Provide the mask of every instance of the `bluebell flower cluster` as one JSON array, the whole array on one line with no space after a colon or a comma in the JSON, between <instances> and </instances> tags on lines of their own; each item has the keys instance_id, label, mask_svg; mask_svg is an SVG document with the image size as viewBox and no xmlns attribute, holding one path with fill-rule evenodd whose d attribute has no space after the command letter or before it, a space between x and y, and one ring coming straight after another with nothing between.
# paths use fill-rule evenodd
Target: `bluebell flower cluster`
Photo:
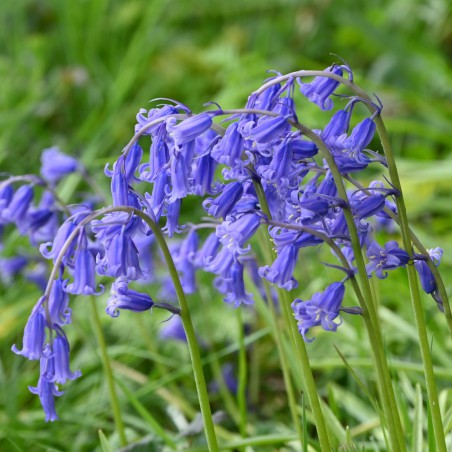
<instances>
[{"instance_id":1,"label":"bluebell flower cluster","mask_svg":"<svg viewBox=\"0 0 452 452\"><path fill-rule=\"evenodd\" d=\"M38 385L29 389L39 396L48 421L57 419L53 397L62 395L58 385L79 377L80 371L71 371L69 365L70 348L63 328L72 322L68 295L101 295L105 288L97 282L97 276L113 279L106 309L108 316L117 317L122 310L137 312L149 311L158 303L142 289L145 284L159 279L153 262L160 258L151 224L158 225L170 241L171 255L186 294L197 292L197 271L205 271L214 274L214 286L223 296L225 302L235 307L253 304L253 295L246 287L246 272L260 291L265 283L290 292L299 286L298 269L304 249L334 243L337 262L327 265L344 270L345 275L306 301L293 297L292 309L300 334L309 342L312 329L319 326L327 331L337 331L343 313L358 314L360 309L344 306L347 280L354 277L356 271L351 236L344 213L349 210L353 217L361 246L368 260L367 271L369 277L386 278L389 271L414 263L425 291L432 295L441 309L441 301L436 282L427 262L430 258L438 266L442 251L433 249L430 256L412 255L392 240L382 245L376 241L375 228L393 223L390 213L397 214L394 203L397 191L377 180L362 189L347 182L348 198L340 197L331 168L319 149L319 141L325 146L340 174L347 181L370 165L386 165L380 152L371 149L376 130L375 119L382 107L373 105L374 113L356 123L353 116L362 99L354 97L332 114L327 124L313 132L318 140L310 139L300 124L295 99L304 97L324 111L332 110L339 81L326 75L353 77L347 65L334 65L308 83L298 77L271 77L261 89L251 94L244 108L228 112L211 103L210 110L195 114L185 105L170 100L137 114L133 138L113 164L105 166L105 175L110 179L111 204L104 214L94 211L89 203L61 208L56 197L58 182L67 175L82 168L78 161L53 148L43 152L41 178L10 179L0 184L0 231L10 223L39 247L42 258L50 261L54 269L44 293L35 306L25 328L21 349L13 345L14 352L32 360L39 360L41 370ZM262 262L255 234L263 227L267 230L275 255L273 262ZM1 260L0 268L6 281L23 268L24 261ZM183 224L180 215L187 198L199 200L199 210L192 209L189 223ZM161 332L163 337L185 338L180 322L175 321ZM40 202L35 204L35 189L39 185L43 191ZM159 281L166 292L172 291L164 277ZM142 147L149 137L149 150Z\"/></svg>"}]
</instances>

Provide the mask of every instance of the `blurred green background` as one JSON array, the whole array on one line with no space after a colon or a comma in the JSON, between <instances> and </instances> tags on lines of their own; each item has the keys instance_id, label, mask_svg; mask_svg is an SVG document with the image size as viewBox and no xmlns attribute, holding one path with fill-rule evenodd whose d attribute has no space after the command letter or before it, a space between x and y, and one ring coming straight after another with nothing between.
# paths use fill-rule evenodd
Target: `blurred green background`
<instances>
[{"instance_id":1,"label":"blurred green background","mask_svg":"<svg viewBox=\"0 0 452 452\"><path fill-rule=\"evenodd\" d=\"M341 57L355 70L355 81L367 91L377 93L384 105L383 112L399 162L410 216L426 247L442 246L445 251L443 270L447 288L451 290L452 238L452 14L449 0L368 0L362 3L351 0L230 0L219 2L204 0L188 1L164 0L3 0L0 5L0 171L18 174L37 172L42 149L58 144L65 153L78 155L103 184L102 169L107 161L112 161L131 137L136 113L153 98L166 97L179 100L198 112L207 101L215 101L225 108L240 107L267 76L268 69L286 72L302 69L323 69ZM57 436L62 424L47 427L57 435L51 439L41 431L42 417L37 401L26 393L26 384L34 384L38 369L9 352L13 335L18 337L36 297L36 293L17 286L2 290L0 391L5 403L0 403L0 415L2 450L23 450L28 441L38 441L36 450L65 450L64 435ZM92 354L95 345L88 327L82 323L90 314L82 312L76 326L79 350L78 361L84 363L92 377L75 382L84 396L73 396L59 402L60 413L68 412L64 428L78 438L73 450L92 450L97 441L89 419L84 419L88 399L100 403L95 393L89 393L89 382L100 385L101 371ZM397 288L397 279L383 290L389 305L404 317L407 311L404 289ZM115 341L130 340L129 333L107 321L106 328ZM111 421L105 413L109 398L104 393L104 405L98 407L99 427L110 429ZM433 304L429 305L432 330L445 327ZM16 418L23 409L32 406L36 411L25 427ZM416 345L396 337L393 351L403 353ZM410 334L410 321L402 324L387 311L387 322ZM439 344L441 363L445 364L450 345ZM129 352L116 348L112 353L124 364ZM350 344L356 344L355 333L343 326ZM74 416L69 405L76 407Z\"/></svg>"}]
</instances>

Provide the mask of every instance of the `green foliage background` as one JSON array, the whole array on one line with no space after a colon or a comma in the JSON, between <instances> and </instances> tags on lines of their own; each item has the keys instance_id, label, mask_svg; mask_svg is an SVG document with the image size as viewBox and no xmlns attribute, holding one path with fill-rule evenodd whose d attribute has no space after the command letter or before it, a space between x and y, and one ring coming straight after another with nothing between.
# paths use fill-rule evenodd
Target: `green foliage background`
<instances>
[{"instance_id":1,"label":"green foliage background","mask_svg":"<svg viewBox=\"0 0 452 452\"><path fill-rule=\"evenodd\" d=\"M449 0L369 0L363 3L350 0L229 0L224 2L160 0L63 0L57 1L5 0L0 3L0 171L16 174L38 171L41 149L58 144L65 153L78 155L104 185L103 166L114 159L131 136L137 111L155 97L175 98L198 112L207 101L216 101L226 108L243 106L249 93L258 87L269 69L285 72L327 67L340 56L354 68L356 81L369 92L375 91L384 103L383 112L398 158L410 216L427 247L442 246L446 252L442 266L447 288L451 290L452 238L451 192L452 182L452 14ZM67 388L67 394L57 402L62 422L44 426L42 413L34 397L27 393L26 385L35 383L37 368L10 353L11 344L18 339L37 294L21 280L11 287L1 288L0 323L0 450L93 450L100 445L96 434L99 428L110 434L112 427L95 338L90 325L89 301L80 299L73 306L77 319L74 324L75 365L84 369L84 377ZM124 315L114 322L105 318L105 330L118 371L146 408L161 414L168 400L154 391L159 384L164 391L164 380L154 364L160 360L173 371L187 358L177 345L155 343L155 335L160 317L140 318ZM359 369L363 378L372 383L372 369L367 366L368 346L365 341L356 346L363 333L358 322L348 321L337 335L323 335L312 345L321 389L337 406L337 415L344 425L373 420L369 403L356 389L330 344L337 343L352 362L363 360ZM420 373L415 368L418 356L404 275L395 275L380 285L388 347L399 365L395 371L410 405ZM428 296L425 301L436 364L442 368L441 389L447 390L452 372L450 365L451 345L447 342L443 320ZM225 347L237 332L234 317L218 300L209 304L210 293L203 294L211 322L222 321L222 333L201 325L215 347ZM130 407L130 399L122 393L128 425L137 439L150 431L147 422ZM280 397L275 395L273 408L278 417L268 413L269 431L280 431L284 410ZM323 286L328 273L312 270L306 294ZM305 122L314 124L320 112L307 109ZM183 390L191 389L184 376ZM265 342L259 346L266 355ZM65 187L67 195L75 188Z\"/></svg>"}]
</instances>

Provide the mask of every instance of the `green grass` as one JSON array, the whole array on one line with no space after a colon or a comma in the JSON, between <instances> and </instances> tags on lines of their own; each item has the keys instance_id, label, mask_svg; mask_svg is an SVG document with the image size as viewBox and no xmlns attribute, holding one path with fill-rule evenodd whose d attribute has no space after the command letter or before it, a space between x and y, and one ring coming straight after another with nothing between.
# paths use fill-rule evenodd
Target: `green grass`
<instances>
[{"instance_id":1,"label":"green grass","mask_svg":"<svg viewBox=\"0 0 452 452\"><path fill-rule=\"evenodd\" d=\"M330 53L338 54L354 67L359 84L379 94L385 106L383 112L397 154L410 219L426 247L440 246L446 251L440 268L451 293L452 245L450 197L452 185L452 158L450 140L452 109L452 74L450 70L452 17L447 0L414 0L324 1L268 0L213 2L202 0L193 2L129 0L69 1L5 0L0 6L1 25L0 30L0 171L18 174L37 171L41 149L57 144L67 153L80 156L101 186L109 187L101 172L106 162L113 162L132 134L135 114L154 97L172 97L199 111L204 103L213 100L228 108L243 106L249 93L259 86L269 68L285 72L302 68L324 68L334 60ZM65 385L65 395L56 401L61 421L46 425L38 399L27 391L27 385L36 385L38 366L10 353L12 343L20 343L23 326L39 294L21 278L9 287L0 287L0 451L73 451L118 450L120 442L115 428L88 300L81 297L72 301L74 322L70 334L74 369L82 369L83 378ZM143 315L124 313L115 321L102 314L106 295L97 300L114 372L128 440L138 444L129 450L163 450L175 441L185 450L205 450L202 435L186 436L181 435L195 419L198 408L187 350L182 343L159 340L157 332L168 315L158 311ZM322 400L328 405L328 424L338 451L384 450L384 439L375 406L376 391L375 374L363 325L360 319L349 315L335 335L316 330L317 339L307 347ZM300 450L290 444L297 436L292 428L277 353L273 343L268 312L244 309L243 316L250 329L244 338L249 380L252 384L245 428L248 440L239 437L240 401L224 387L211 395L213 411L227 411L219 434L220 442L244 451ZM404 270L400 270L378 283L384 338L404 424L413 451L426 449L430 427L419 351ZM210 288L212 279L206 276L202 297L190 296L196 330L205 345L202 358L208 382L212 381L223 364L232 363L238 373L241 352L236 315ZM444 320L431 299L425 295L423 301L449 448L452 447L451 343ZM313 263L319 254L302 252L298 272L302 282L299 296L306 297L325 286L334 271ZM306 109L306 123L315 124L322 116L318 111ZM79 189L76 177L61 189L66 196ZM310 438L313 431L311 414L308 409L303 426ZM4 243L7 253L21 241L15 236ZM357 304L350 294L347 305Z\"/></svg>"}]
</instances>

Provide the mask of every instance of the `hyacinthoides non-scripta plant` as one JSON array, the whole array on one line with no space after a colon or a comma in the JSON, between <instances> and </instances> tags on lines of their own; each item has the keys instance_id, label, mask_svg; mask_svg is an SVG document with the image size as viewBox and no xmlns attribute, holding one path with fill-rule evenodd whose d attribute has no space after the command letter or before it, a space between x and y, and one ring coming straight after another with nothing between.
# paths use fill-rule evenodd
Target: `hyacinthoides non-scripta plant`
<instances>
[{"instance_id":1,"label":"hyacinthoides non-scripta plant","mask_svg":"<svg viewBox=\"0 0 452 452\"><path fill-rule=\"evenodd\" d=\"M111 179L111 204L95 211L92 199L76 205L64 205L58 196L58 182L68 174L78 171L88 174L77 160L52 147L43 153L41 176L6 177L0 185L0 227L5 231L10 223L40 249L42 257L50 261L52 270L47 283L39 279L43 291L26 324L21 348L14 344L13 352L41 363L37 385L29 390L39 396L47 421L57 420L54 397L62 395L59 385L82 376L80 371L70 371L68 342L65 330L71 322L70 295L100 295L105 289L95 281L97 276L113 278L105 312L116 318L122 309L140 312L162 307L180 318L189 349L209 451L219 450L197 340L185 294L196 293L196 271L206 271L215 274L215 287L234 308L255 303L253 293L245 288L246 282L266 300L272 316L272 331L278 350L291 415L300 441L305 441L296 395L301 389L308 397L321 450L332 449L328 428L309 362L307 351L315 326L334 333L348 314L362 316L372 349L379 395L379 412L389 450L406 450L405 433L402 426L385 354L375 298L368 279L387 277L389 270L406 267L421 349L436 449L446 451L445 440L418 285L433 298L452 332L452 317L443 282L438 272L442 249L426 250L409 227L397 170L381 115L382 106L378 98L367 94L355 84L350 66L340 62L322 71L299 71L285 75L275 74L250 96L244 109L225 110L213 102L197 115L181 103L166 99L156 100L154 108L139 111L134 136L105 174ZM329 246L332 260L326 267L342 270L341 277L307 300L297 299L295 269L303 260L303 248ZM137 283L153 283L152 261L163 256L180 306L159 303ZM296 104L304 98L326 111L333 109L333 101L340 106L324 125L312 130L305 125ZM200 220L191 218L189 224L181 224L180 213L186 197L200 200ZM364 185L357 178L370 164L388 171L388 176ZM379 243L374 231L383 227L398 228L402 242ZM30 258L18 256L3 260L4 271L11 275L23 270ZM360 306L346 306L344 300L345 292L353 292ZM354 113L361 104L370 114L356 124ZM367 149L378 134L383 152ZM151 148L146 153L140 145L149 136ZM344 85L350 94L334 94L340 85ZM117 428L123 430L120 415L116 413ZM41 200L34 202L39 190Z\"/></svg>"}]
</instances>

